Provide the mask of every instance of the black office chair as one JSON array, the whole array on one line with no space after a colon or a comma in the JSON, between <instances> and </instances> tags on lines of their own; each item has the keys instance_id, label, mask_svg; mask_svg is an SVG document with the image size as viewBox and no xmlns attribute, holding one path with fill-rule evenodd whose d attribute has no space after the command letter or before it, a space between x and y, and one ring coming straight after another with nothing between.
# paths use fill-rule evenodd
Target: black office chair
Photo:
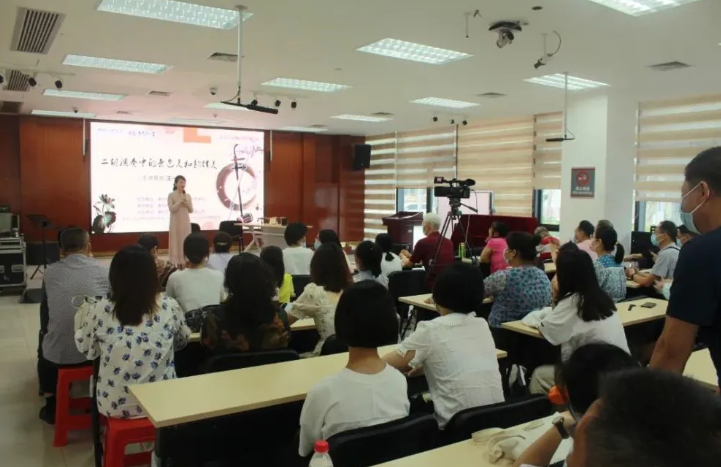
<instances>
[{"instance_id":1,"label":"black office chair","mask_svg":"<svg viewBox=\"0 0 721 467\"><path fill-rule=\"evenodd\" d=\"M299 297L303 292L306 286L312 282L310 275L293 275L292 278L294 289L295 294L295 298Z\"/></svg>"},{"instance_id":2,"label":"black office chair","mask_svg":"<svg viewBox=\"0 0 721 467\"><path fill-rule=\"evenodd\" d=\"M552 414L552 405L547 396L543 395L531 395L517 400L467 409L455 414L447 424L443 433L441 444L445 445L470 439L473 433L490 428L508 428L545 417Z\"/></svg>"},{"instance_id":3,"label":"black office chair","mask_svg":"<svg viewBox=\"0 0 721 467\"><path fill-rule=\"evenodd\" d=\"M419 269L392 272L388 277L388 285L389 291L395 302L396 309L401 318L401 323L400 328L401 336L405 335L411 320L409 310L410 306L399 301L401 297L417 295L424 293L424 288L425 270Z\"/></svg>"},{"instance_id":4,"label":"black office chair","mask_svg":"<svg viewBox=\"0 0 721 467\"><path fill-rule=\"evenodd\" d=\"M242 235L243 230L241 226L236 225L237 221L221 221L219 225L218 230L226 233L230 235L233 241L237 241L240 248L240 242Z\"/></svg>"},{"instance_id":5,"label":"black office chair","mask_svg":"<svg viewBox=\"0 0 721 467\"><path fill-rule=\"evenodd\" d=\"M320 354L321 356L330 355L348 352L348 346L344 343L337 339L336 335L332 335L327 338L322 347Z\"/></svg>"},{"instance_id":6,"label":"black office chair","mask_svg":"<svg viewBox=\"0 0 721 467\"><path fill-rule=\"evenodd\" d=\"M383 424L355 429L334 435L328 439L330 453L334 467L365 467L383 463L429 450L433 448L438 430L437 423L434 417L429 414L411 416Z\"/></svg>"},{"instance_id":7,"label":"black office chair","mask_svg":"<svg viewBox=\"0 0 721 467\"><path fill-rule=\"evenodd\" d=\"M210 373L241 369L270 364L298 360L299 356L296 351L288 349L277 350L256 352L239 352L217 355L210 358L206 364L206 373Z\"/></svg>"}]
</instances>

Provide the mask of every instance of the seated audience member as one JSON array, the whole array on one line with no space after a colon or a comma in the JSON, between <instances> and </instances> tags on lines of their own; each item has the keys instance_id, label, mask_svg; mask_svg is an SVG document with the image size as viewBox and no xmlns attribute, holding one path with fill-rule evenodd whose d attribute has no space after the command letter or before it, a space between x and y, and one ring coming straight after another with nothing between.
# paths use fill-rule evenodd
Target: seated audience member
<instances>
[{"instance_id":1,"label":"seated audience member","mask_svg":"<svg viewBox=\"0 0 721 467\"><path fill-rule=\"evenodd\" d=\"M682 224L677 227L677 238L681 245L681 247L685 246L687 243L700 235L692 231L685 225Z\"/></svg>"},{"instance_id":2,"label":"seated audience member","mask_svg":"<svg viewBox=\"0 0 721 467\"><path fill-rule=\"evenodd\" d=\"M537 244L536 249L539 255L540 260L545 262L552 259L552 251L561 245L558 238L551 236L547 228L543 226L539 226L534 230L534 235L537 239L536 242Z\"/></svg>"},{"instance_id":3,"label":"seated audience member","mask_svg":"<svg viewBox=\"0 0 721 467\"><path fill-rule=\"evenodd\" d=\"M218 271L225 274L226 269L229 262L234 255L230 251L232 244L232 238L228 233L220 231L213 237L213 253L209 256L207 264L208 268Z\"/></svg>"},{"instance_id":4,"label":"seated audience member","mask_svg":"<svg viewBox=\"0 0 721 467\"><path fill-rule=\"evenodd\" d=\"M91 251L90 238L87 232L78 228L70 228L63 231L60 241L62 259L48 267L44 274L42 302L40 308L41 333L37 368L40 389L47 400L39 415L42 420L50 424L54 424L56 401L55 395L59 368L89 365L86 357L78 351L74 344L74 317L77 311L72 303L75 296L105 296L109 293L108 269L96 260L89 257Z\"/></svg>"},{"instance_id":5,"label":"seated audience member","mask_svg":"<svg viewBox=\"0 0 721 467\"><path fill-rule=\"evenodd\" d=\"M697 467L716 466L721 456L721 402L718 396L691 379L670 373L651 370L638 369L616 372L607 376L602 383L599 396L578 422L568 425L574 433L574 446L566 461L569 467ZM547 465L547 460L555 451L562 438L560 431L554 427L528 449L515 465L538 466Z\"/></svg>"},{"instance_id":6,"label":"seated audience member","mask_svg":"<svg viewBox=\"0 0 721 467\"><path fill-rule=\"evenodd\" d=\"M624 329L612 300L601 288L595 273L593 263L585 252L579 251L562 251L557 258L558 297L557 305L540 321L539 331L550 344L561 347L561 360L566 361L576 349L588 343L597 342L612 344L629 353ZM530 387L532 393L547 393L554 384L554 370L552 366L541 366L534 371Z\"/></svg>"},{"instance_id":7,"label":"seated audience member","mask_svg":"<svg viewBox=\"0 0 721 467\"><path fill-rule=\"evenodd\" d=\"M594 234L598 234L601 230L602 231L606 229L613 229L614 227L613 223L609 220L599 220L596 225Z\"/></svg>"},{"instance_id":8,"label":"seated audience member","mask_svg":"<svg viewBox=\"0 0 721 467\"><path fill-rule=\"evenodd\" d=\"M629 279L645 287L652 287L656 281L663 279L673 279L674 273L680 252L680 248L676 245L677 239L677 227L672 221L662 221L657 227L651 238L653 245L659 247L659 253L654 256L655 263L650 274L642 273L633 268L628 268L626 272Z\"/></svg>"},{"instance_id":9,"label":"seated audience member","mask_svg":"<svg viewBox=\"0 0 721 467\"><path fill-rule=\"evenodd\" d=\"M284 237L288 247L283 250L283 256L286 272L292 275L310 275L310 264L314 251L306 247L306 236L308 229L306 225L301 223L292 223L287 225L284 233Z\"/></svg>"},{"instance_id":10,"label":"seated audience member","mask_svg":"<svg viewBox=\"0 0 721 467\"><path fill-rule=\"evenodd\" d=\"M684 225L680 225L677 230L678 236L678 242L679 240L682 248L689 242L699 235L691 231ZM670 291L673 281L672 277L671 279L660 279L655 283L655 287L659 293L663 295L665 299L670 300Z\"/></svg>"},{"instance_id":11,"label":"seated audience member","mask_svg":"<svg viewBox=\"0 0 721 467\"><path fill-rule=\"evenodd\" d=\"M403 267L402 262L399 256L392 252L393 244L393 239L388 233L381 233L376 236L375 242L381 247L383 254L383 259L381 263L382 274L387 277L394 272L402 271Z\"/></svg>"},{"instance_id":12,"label":"seated audience member","mask_svg":"<svg viewBox=\"0 0 721 467\"><path fill-rule=\"evenodd\" d=\"M311 356L319 355L322 347L328 337L335 334L334 316L337 304L342 292L353 282L343 252L337 245L331 243L321 245L313 256L310 267L311 283L307 285L296 301L289 305L286 309L291 324L300 319L313 318L320 335L320 339Z\"/></svg>"},{"instance_id":13,"label":"seated audience member","mask_svg":"<svg viewBox=\"0 0 721 467\"><path fill-rule=\"evenodd\" d=\"M364 281L349 286L340 299L335 314L336 337L348 346L348 364L339 373L325 378L316 384L307 394L300 417L300 440L299 455L304 456L311 454L316 440L326 440L335 434L362 427L377 425L406 417L410 407L405 376L379 358L378 347L396 343L398 334L398 323L393 300L385 288L372 281Z\"/></svg>"},{"instance_id":14,"label":"seated audience member","mask_svg":"<svg viewBox=\"0 0 721 467\"><path fill-rule=\"evenodd\" d=\"M586 252L594 262L597 258L597 253L593 251L592 244L592 238L595 230L593 224L586 220L582 220L579 224L574 233L574 238L579 250Z\"/></svg>"},{"instance_id":15,"label":"seated audience member","mask_svg":"<svg viewBox=\"0 0 721 467\"><path fill-rule=\"evenodd\" d=\"M598 257L594 264L595 272L602 290L608 294L614 302L618 302L624 299L627 291L626 282L626 275L622 264L625 253L623 246L618 243L618 237L615 229L611 228L596 229L592 246Z\"/></svg>"},{"instance_id":16,"label":"seated audience member","mask_svg":"<svg viewBox=\"0 0 721 467\"><path fill-rule=\"evenodd\" d=\"M504 223L500 221L494 221L489 229L489 233L488 240L481 254L480 259L480 263L490 263L490 272L493 273L500 270L506 269L508 265L505 260L503 254L507 248L506 237L509 232L508 226Z\"/></svg>"},{"instance_id":17,"label":"seated audience member","mask_svg":"<svg viewBox=\"0 0 721 467\"><path fill-rule=\"evenodd\" d=\"M159 243L157 237L151 234L144 234L139 237L138 242L139 245L147 249L153 257L155 262L158 279L163 290L166 288L168 279L171 274L178 269L173 264L158 257L158 247Z\"/></svg>"},{"instance_id":18,"label":"seated audience member","mask_svg":"<svg viewBox=\"0 0 721 467\"><path fill-rule=\"evenodd\" d=\"M388 278L382 274L381 266L383 253L380 246L374 242L369 241L365 241L356 246L355 255L356 266L359 272L355 277L355 282L367 280L373 280L388 288Z\"/></svg>"},{"instance_id":19,"label":"seated audience member","mask_svg":"<svg viewBox=\"0 0 721 467\"><path fill-rule=\"evenodd\" d=\"M319 232L314 245L314 249L318 249L321 244L329 243L333 243L343 249L338 234L334 230L330 229L324 229ZM347 262L349 270L353 273L354 269L348 256L349 255L345 255Z\"/></svg>"},{"instance_id":20,"label":"seated audience member","mask_svg":"<svg viewBox=\"0 0 721 467\"><path fill-rule=\"evenodd\" d=\"M114 256L110 266L109 279L112 292L111 297L98 300L87 300L81 307L76 318L75 341L77 348L88 360L101 359L96 388L98 409L103 416L118 418L137 418L147 416L127 386L176 378L174 353L186 345L190 335L182 310L176 301L161 292L156 276L155 262L149 252L141 246L126 246Z\"/></svg>"},{"instance_id":21,"label":"seated audience member","mask_svg":"<svg viewBox=\"0 0 721 467\"><path fill-rule=\"evenodd\" d=\"M418 241L414 247L413 254L411 254L406 250L401 251L400 256L403 263L403 267L412 267L418 264L422 264L428 273L426 276L426 286L429 290L432 289L434 280L442 271L445 266L452 264L455 260L454 248L451 240L441 236L439 231L441 224L440 217L434 213L424 213L422 228L425 238ZM436 263L431 269L431 263L435 256L437 246L439 241L441 242Z\"/></svg>"},{"instance_id":22,"label":"seated audience member","mask_svg":"<svg viewBox=\"0 0 721 467\"><path fill-rule=\"evenodd\" d=\"M207 315L201 329L201 343L217 353L234 352L252 352L287 348L291 335L278 314L278 308L274 301L276 293L276 282L270 269L257 256L250 253L242 253L231 258L226 271L225 282L228 292L227 300Z\"/></svg>"},{"instance_id":23,"label":"seated audience member","mask_svg":"<svg viewBox=\"0 0 721 467\"><path fill-rule=\"evenodd\" d=\"M484 280L485 296L493 297L494 301L489 318L489 323L492 327L499 328L503 323L522 319L530 312L550 305L552 299L551 284L545 272L536 267L534 263L537 253L536 249L538 238L524 232L512 232L506 236L508 247L504 254L504 258L509 267L493 274Z\"/></svg>"},{"instance_id":24,"label":"seated audience member","mask_svg":"<svg viewBox=\"0 0 721 467\"><path fill-rule=\"evenodd\" d=\"M556 369L556 385L565 400L568 411L563 413L556 417L546 433L525 450L523 454L516 460L515 466L533 464L531 465L545 466L549 464L565 435L560 434L565 431L570 437L574 437L574 429L576 424L598 398L602 384L609 376L620 371L639 368L639 364L626 352L611 344L594 343L581 346L573 352L569 359L559 364Z\"/></svg>"},{"instance_id":25,"label":"seated audience member","mask_svg":"<svg viewBox=\"0 0 721 467\"><path fill-rule=\"evenodd\" d=\"M177 300L184 312L195 310L211 305L219 304L225 296L225 291L223 286L224 278L223 273L209 268L205 265L209 255L209 241L200 233L195 233L187 236L183 244L184 254L187 261L185 269L172 274L168 280L166 291L168 296Z\"/></svg>"},{"instance_id":26,"label":"seated audience member","mask_svg":"<svg viewBox=\"0 0 721 467\"><path fill-rule=\"evenodd\" d=\"M267 246L261 252L260 257L272 270L276 286L278 290L278 302L282 305L288 304L295 295L293 280L291 275L285 272L285 267L283 259L283 252L278 246Z\"/></svg>"},{"instance_id":27,"label":"seated audience member","mask_svg":"<svg viewBox=\"0 0 721 467\"><path fill-rule=\"evenodd\" d=\"M469 408L487 405L505 401L494 341L486 320L475 315L483 300L482 271L467 264L453 264L444 269L437 279L433 291L433 299L440 316L432 320L419 322L416 330L393 352L383 357L389 364L402 371L423 372L427 378L437 420L441 430L457 412Z\"/></svg>"}]
</instances>

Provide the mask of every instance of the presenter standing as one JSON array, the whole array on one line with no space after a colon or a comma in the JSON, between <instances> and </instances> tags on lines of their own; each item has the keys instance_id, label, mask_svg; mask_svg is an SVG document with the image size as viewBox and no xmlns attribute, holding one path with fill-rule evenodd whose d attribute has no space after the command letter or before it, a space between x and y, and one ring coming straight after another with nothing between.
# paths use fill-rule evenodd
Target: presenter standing
<instances>
[{"instance_id":1,"label":"presenter standing","mask_svg":"<svg viewBox=\"0 0 721 467\"><path fill-rule=\"evenodd\" d=\"M170 213L169 240L169 262L180 268L185 265L185 261L183 249L183 244L185 239L191 232L191 224L189 214L193 212L192 197L185 192L186 180L183 176L179 175L174 178L173 190L168 197L168 205Z\"/></svg>"}]
</instances>

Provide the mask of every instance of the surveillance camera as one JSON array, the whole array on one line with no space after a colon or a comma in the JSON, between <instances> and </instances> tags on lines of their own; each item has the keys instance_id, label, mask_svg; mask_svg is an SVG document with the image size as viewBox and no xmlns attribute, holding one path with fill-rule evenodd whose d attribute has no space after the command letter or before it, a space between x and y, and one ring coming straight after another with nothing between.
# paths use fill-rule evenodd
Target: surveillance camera
<instances>
[{"instance_id":1,"label":"surveillance camera","mask_svg":"<svg viewBox=\"0 0 721 467\"><path fill-rule=\"evenodd\" d=\"M537 69L548 64L551 60L553 56L550 54L544 54L541 58L540 57L534 65L534 68Z\"/></svg>"},{"instance_id":2,"label":"surveillance camera","mask_svg":"<svg viewBox=\"0 0 721 467\"><path fill-rule=\"evenodd\" d=\"M293 101L291 104L291 108L294 109L296 109L298 105L296 101Z\"/></svg>"},{"instance_id":3,"label":"surveillance camera","mask_svg":"<svg viewBox=\"0 0 721 467\"><path fill-rule=\"evenodd\" d=\"M512 44L515 38L515 32L521 32L522 28L519 22L513 21L500 21L491 25L488 31L497 32L498 36L496 43L498 48L502 48L507 45Z\"/></svg>"},{"instance_id":4,"label":"surveillance camera","mask_svg":"<svg viewBox=\"0 0 721 467\"><path fill-rule=\"evenodd\" d=\"M217 93L217 88L215 87L210 87L209 91L212 96L215 96Z\"/></svg>"},{"instance_id":5,"label":"surveillance camera","mask_svg":"<svg viewBox=\"0 0 721 467\"><path fill-rule=\"evenodd\" d=\"M61 90L63 87L63 82L59 79L57 79L54 83L55 86L57 90Z\"/></svg>"},{"instance_id":6,"label":"surveillance camera","mask_svg":"<svg viewBox=\"0 0 721 467\"><path fill-rule=\"evenodd\" d=\"M433 117L433 122L438 122L438 117L436 116Z\"/></svg>"},{"instance_id":7,"label":"surveillance camera","mask_svg":"<svg viewBox=\"0 0 721 467\"><path fill-rule=\"evenodd\" d=\"M30 85L28 86L34 87L38 85L37 80L33 77L29 77L27 81L27 83Z\"/></svg>"},{"instance_id":8,"label":"surveillance camera","mask_svg":"<svg viewBox=\"0 0 721 467\"><path fill-rule=\"evenodd\" d=\"M80 111L79 110L77 107L72 107L72 111L76 114Z\"/></svg>"}]
</instances>

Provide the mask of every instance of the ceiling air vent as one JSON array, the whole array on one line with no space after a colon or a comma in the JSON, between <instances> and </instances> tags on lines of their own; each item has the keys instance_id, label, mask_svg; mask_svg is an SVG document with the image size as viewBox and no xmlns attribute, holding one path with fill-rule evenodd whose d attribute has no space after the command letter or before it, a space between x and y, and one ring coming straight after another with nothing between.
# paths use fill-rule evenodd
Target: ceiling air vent
<instances>
[{"instance_id":1,"label":"ceiling air vent","mask_svg":"<svg viewBox=\"0 0 721 467\"><path fill-rule=\"evenodd\" d=\"M171 96L171 93L170 92L158 91L150 91L146 94L149 96L160 97L167 97Z\"/></svg>"},{"instance_id":2,"label":"ceiling air vent","mask_svg":"<svg viewBox=\"0 0 721 467\"><path fill-rule=\"evenodd\" d=\"M495 92L488 92L486 93L478 94L479 97L490 98L490 99L503 97L507 95L504 94Z\"/></svg>"},{"instance_id":3,"label":"ceiling air vent","mask_svg":"<svg viewBox=\"0 0 721 467\"><path fill-rule=\"evenodd\" d=\"M5 75L6 80L6 84L5 91L11 91L26 92L29 88L28 79L30 75L24 73L16 70L10 70L7 75Z\"/></svg>"},{"instance_id":4,"label":"ceiling air vent","mask_svg":"<svg viewBox=\"0 0 721 467\"><path fill-rule=\"evenodd\" d=\"M393 115L392 113L384 112L375 112L377 113L373 113L372 116L377 117L386 117L390 118L394 116Z\"/></svg>"},{"instance_id":5,"label":"ceiling air vent","mask_svg":"<svg viewBox=\"0 0 721 467\"><path fill-rule=\"evenodd\" d=\"M662 63L649 66L649 68L659 71L668 71L687 68L691 66L683 62L675 61L671 61L673 62Z\"/></svg>"},{"instance_id":6,"label":"ceiling air vent","mask_svg":"<svg viewBox=\"0 0 721 467\"><path fill-rule=\"evenodd\" d=\"M65 16L64 14L19 7L18 10L10 50L14 51L41 54L47 54L51 47L60 28Z\"/></svg>"},{"instance_id":7,"label":"ceiling air vent","mask_svg":"<svg viewBox=\"0 0 721 467\"><path fill-rule=\"evenodd\" d=\"M24 103L20 102L0 101L0 114L19 114L23 104Z\"/></svg>"},{"instance_id":8,"label":"ceiling air vent","mask_svg":"<svg viewBox=\"0 0 721 467\"><path fill-rule=\"evenodd\" d=\"M208 57L208 60L211 60L227 62L237 62L238 56L237 54L231 54L227 53L215 52Z\"/></svg>"}]
</instances>

